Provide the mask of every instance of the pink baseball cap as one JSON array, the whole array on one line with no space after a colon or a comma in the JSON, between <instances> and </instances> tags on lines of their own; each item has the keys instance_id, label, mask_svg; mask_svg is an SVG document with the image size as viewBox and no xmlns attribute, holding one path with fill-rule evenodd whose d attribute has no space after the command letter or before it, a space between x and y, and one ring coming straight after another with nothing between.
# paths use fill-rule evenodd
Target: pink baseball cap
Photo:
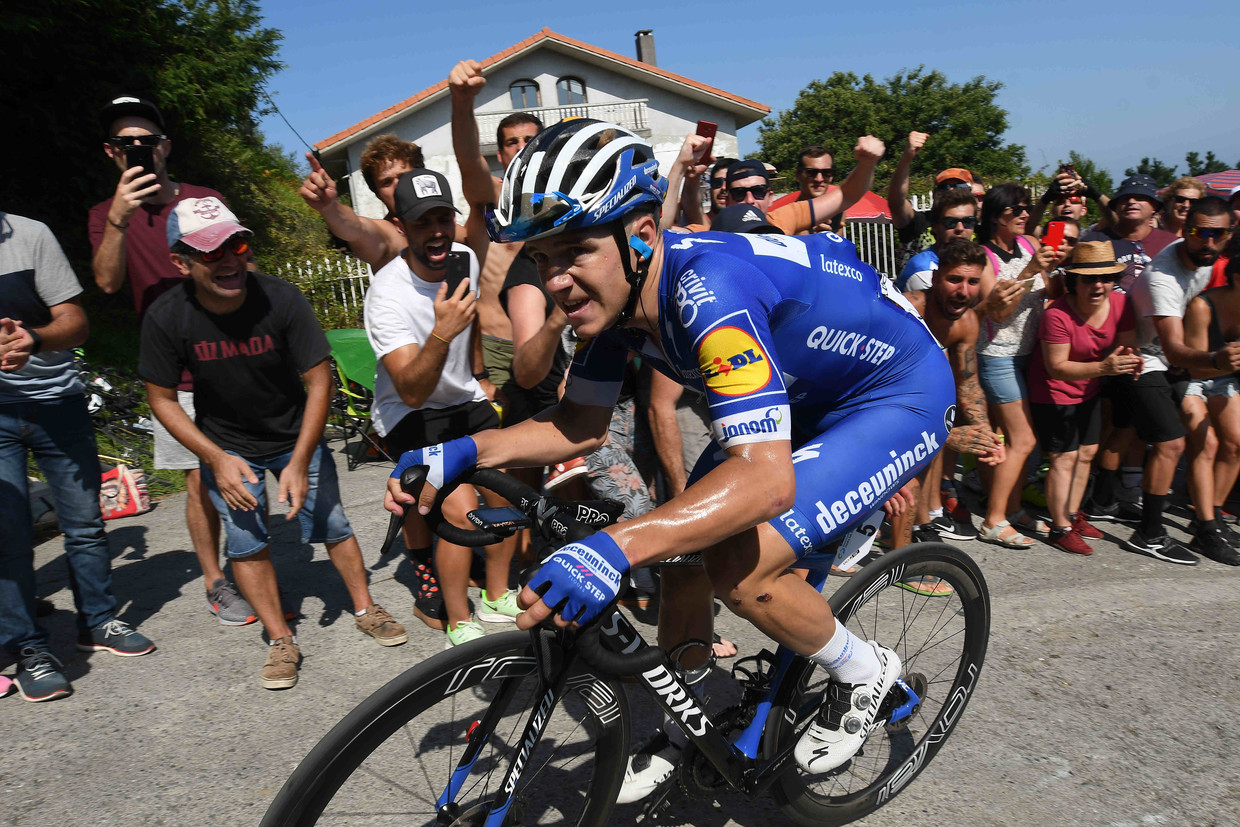
<instances>
[{"instance_id":1,"label":"pink baseball cap","mask_svg":"<svg viewBox=\"0 0 1240 827\"><path fill-rule=\"evenodd\" d=\"M204 253L217 249L230 237L240 232L253 236L252 231L240 224L236 217L220 199L210 196L201 198L188 198L176 204L167 221L166 232L169 248L179 241Z\"/></svg>"}]
</instances>

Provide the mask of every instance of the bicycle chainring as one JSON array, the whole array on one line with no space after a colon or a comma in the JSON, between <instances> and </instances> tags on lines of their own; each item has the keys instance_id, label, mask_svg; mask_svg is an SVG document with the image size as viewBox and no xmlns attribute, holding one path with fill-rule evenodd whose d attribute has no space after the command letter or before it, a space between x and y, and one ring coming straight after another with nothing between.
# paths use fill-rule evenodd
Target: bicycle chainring
<instances>
[{"instance_id":1,"label":"bicycle chainring","mask_svg":"<svg viewBox=\"0 0 1240 827\"><path fill-rule=\"evenodd\" d=\"M693 797L714 800L722 793L729 791L732 787L705 755L691 742L685 746L678 770L680 785L686 794ZM756 710L752 705L746 706L736 705L723 710L711 720L715 727L730 740L744 730L752 720Z\"/></svg>"}]
</instances>

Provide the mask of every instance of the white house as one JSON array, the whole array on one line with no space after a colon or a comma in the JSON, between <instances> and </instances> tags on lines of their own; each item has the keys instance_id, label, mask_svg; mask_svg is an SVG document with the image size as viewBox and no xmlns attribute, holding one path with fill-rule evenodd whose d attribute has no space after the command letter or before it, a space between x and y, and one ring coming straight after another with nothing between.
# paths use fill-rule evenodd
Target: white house
<instances>
[{"instance_id":1,"label":"white house","mask_svg":"<svg viewBox=\"0 0 1240 827\"><path fill-rule=\"evenodd\" d=\"M474 101L483 152L497 175L502 173L495 158L495 134L498 121L517 110L529 111L548 126L567 116L581 116L610 121L629 128L650 140L665 172L699 119L718 124L713 155L737 157L737 130L769 114L769 107L655 66L653 34L647 30L636 33L638 59L628 58L546 29L484 60L481 67L488 84ZM465 210L450 134L450 104L445 65L444 80L316 144L326 168L340 179L346 177L358 213L379 218L385 213L360 174L360 156L368 141L377 135L391 132L422 147L427 167L443 173L451 180L458 207Z\"/></svg>"}]
</instances>

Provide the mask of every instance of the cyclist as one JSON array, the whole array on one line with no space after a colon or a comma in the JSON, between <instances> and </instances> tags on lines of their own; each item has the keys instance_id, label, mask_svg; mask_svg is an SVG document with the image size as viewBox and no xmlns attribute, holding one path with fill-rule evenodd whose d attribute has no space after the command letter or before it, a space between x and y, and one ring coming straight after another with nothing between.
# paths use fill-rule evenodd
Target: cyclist
<instances>
[{"instance_id":1,"label":"cyclist","mask_svg":"<svg viewBox=\"0 0 1240 827\"><path fill-rule=\"evenodd\" d=\"M560 626L592 620L615 596L629 568L702 549L705 571L664 590L659 641L663 649L691 638L711 640L711 592L774 640L816 661L834 678L830 697L795 749L797 761L808 772L823 772L844 764L861 746L902 666L894 651L860 639L835 621L825 598L787 569L857 526L927 465L946 440L956 401L951 369L933 337L903 296L859 258L853 245L832 233L802 237L714 233L659 233L657 223L666 188L650 145L620 126L577 118L543 130L507 168L499 205L488 216L489 231L497 242L524 241L546 287L585 344L577 350L560 404L511 429L481 433L402 455L384 503L394 513L411 501L395 479L411 464L431 467L418 510L428 512L436 490L473 466L497 468L549 464L593 451L604 440L629 348L708 400L715 442L701 457L684 492L645 515L608 528L549 556L520 598L519 626L527 629L551 615ZM860 138L854 156L868 176L884 150L880 140Z\"/></svg>"}]
</instances>

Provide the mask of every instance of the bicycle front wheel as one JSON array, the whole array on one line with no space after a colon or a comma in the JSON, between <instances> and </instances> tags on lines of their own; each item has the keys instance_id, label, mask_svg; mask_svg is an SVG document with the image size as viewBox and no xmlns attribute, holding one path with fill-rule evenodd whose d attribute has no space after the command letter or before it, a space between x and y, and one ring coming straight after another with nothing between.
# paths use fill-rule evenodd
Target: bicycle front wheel
<instances>
[{"instance_id":1,"label":"bicycle front wheel","mask_svg":"<svg viewBox=\"0 0 1240 827\"><path fill-rule=\"evenodd\" d=\"M268 809L262 827L313 825L479 825L521 746L522 729L531 714L542 714L537 665L528 632L511 632L487 637L444 652L399 676L370 696L330 731L299 765ZM629 715L622 688L613 680L582 670L573 671L537 745L526 758L506 824L602 825L613 807L623 777L629 737ZM507 698L455 799L456 808L440 811L437 802L457 768L473 728L481 724L496 697Z\"/></svg>"},{"instance_id":2,"label":"bicycle front wheel","mask_svg":"<svg viewBox=\"0 0 1240 827\"><path fill-rule=\"evenodd\" d=\"M919 712L899 723L874 730L851 761L829 774L806 774L793 763L776 782L771 792L786 814L802 824L843 824L867 815L890 800L926 767L955 727L976 686L988 642L990 619L989 593L979 567L963 551L941 543L925 543L890 552L867 566L829 599L835 617L863 640L874 640L895 651L902 660L902 679L922 698ZM786 719L785 713L803 708L808 698L821 697L830 678L822 668L801 658L790 673L783 701L771 710L765 735L766 755L776 754L797 736L797 724ZM951 589L949 594L921 594L916 589L929 590L934 582L918 580L937 577Z\"/></svg>"}]
</instances>

